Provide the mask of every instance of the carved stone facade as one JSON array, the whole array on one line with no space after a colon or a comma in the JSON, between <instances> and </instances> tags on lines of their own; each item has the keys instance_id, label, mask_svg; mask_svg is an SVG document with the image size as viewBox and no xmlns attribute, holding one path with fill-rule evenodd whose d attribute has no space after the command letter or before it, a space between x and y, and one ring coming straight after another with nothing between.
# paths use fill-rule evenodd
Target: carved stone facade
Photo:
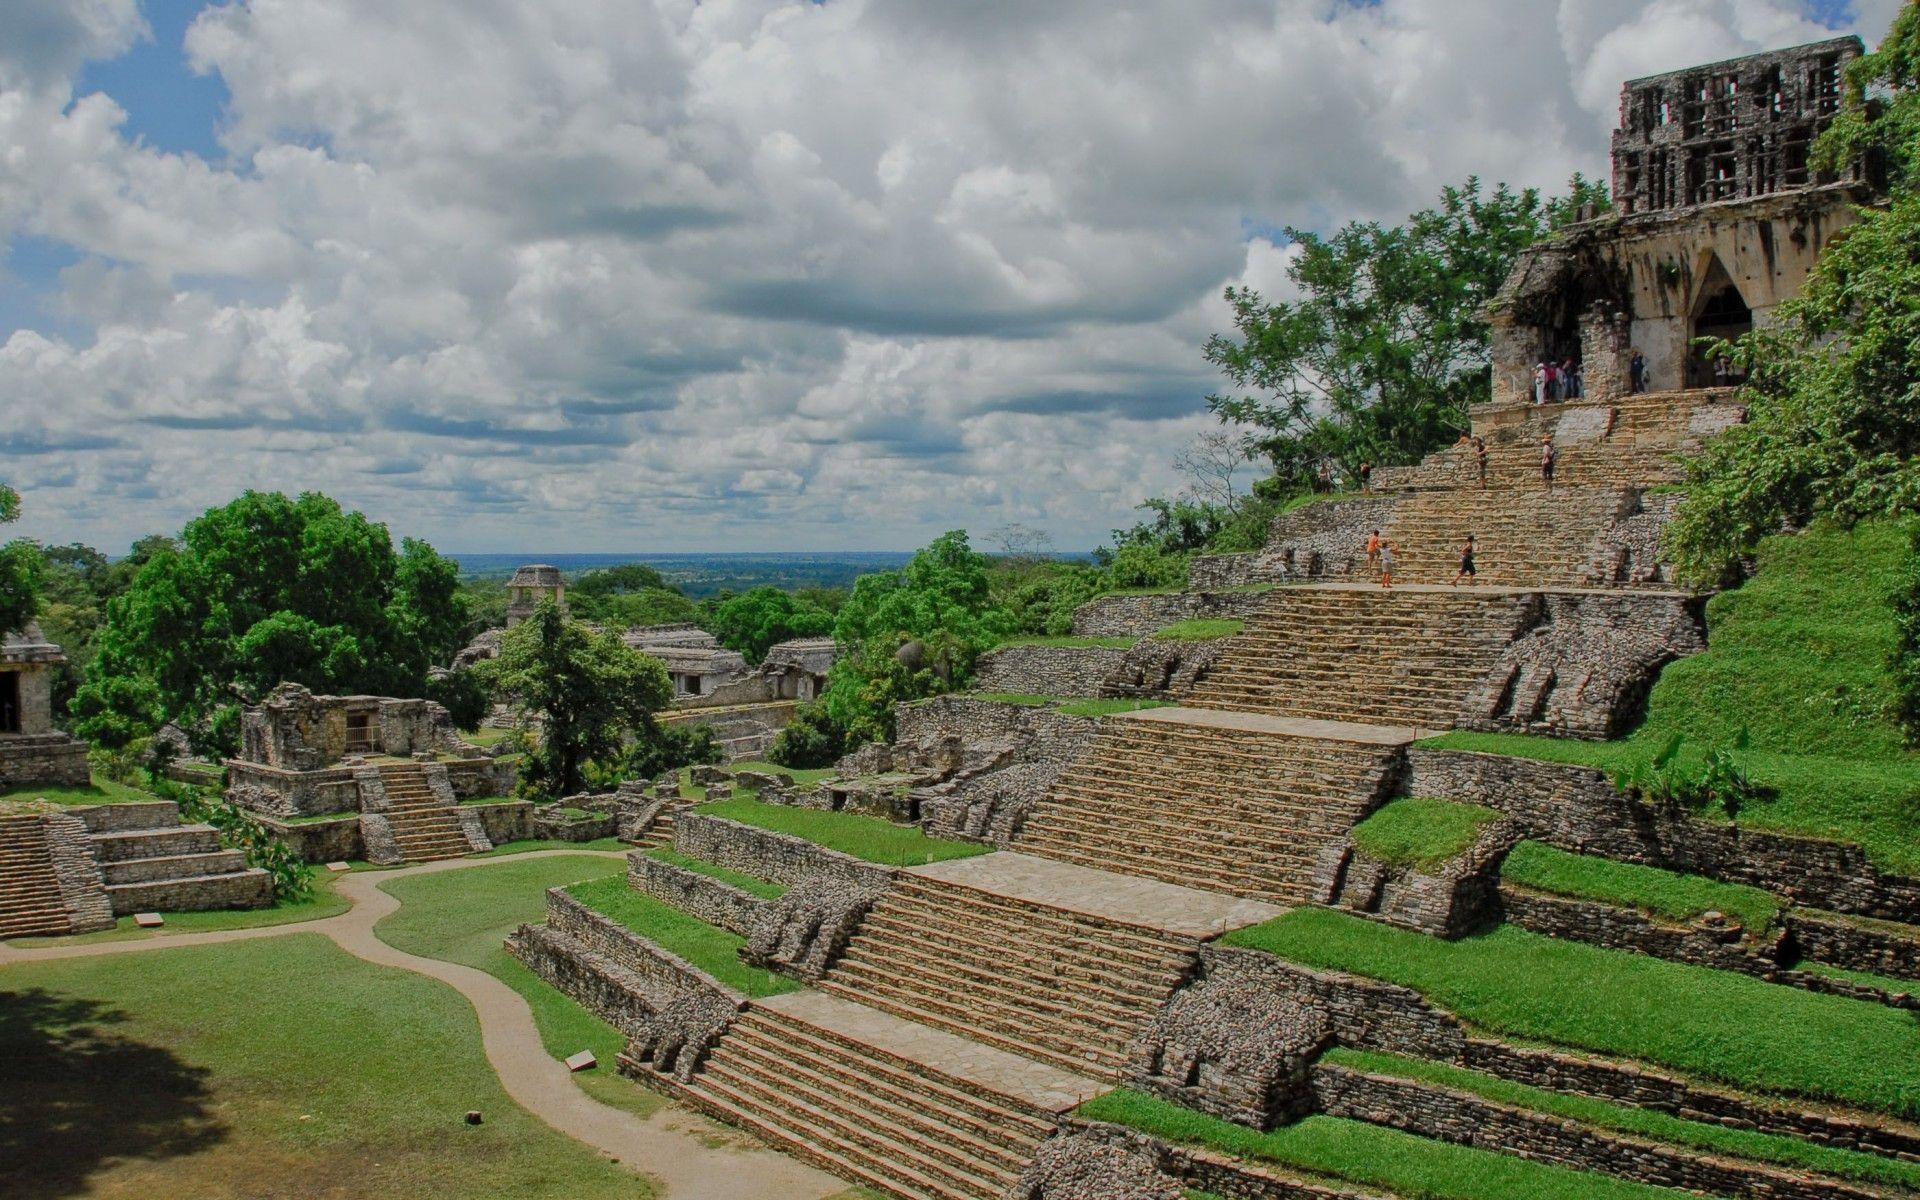
<instances>
[{"instance_id":1,"label":"carved stone facade","mask_svg":"<svg viewBox=\"0 0 1920 1200\"><path fill-rule=\"evenodd\" d=\"M36 625L30 624L23 631L7 634L0 641L0 790L29 785L56 787L85 787L90 781L86 744L54 728L52 690L54 668L67 660L60 647L46 640Z\"/></svg>"}]
</instances>

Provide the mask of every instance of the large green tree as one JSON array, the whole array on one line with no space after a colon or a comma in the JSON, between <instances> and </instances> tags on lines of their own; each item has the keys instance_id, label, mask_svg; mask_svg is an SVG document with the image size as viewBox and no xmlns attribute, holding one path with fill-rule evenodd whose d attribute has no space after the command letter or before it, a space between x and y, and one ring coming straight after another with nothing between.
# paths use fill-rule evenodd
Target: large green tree
<instances>
[{"instance_id":1,"label":"large green tree","mask_svg":"<svg viewBox=\"0 0 1920 1200\"><path fill-rule=\"evenodd\" d=\"M1476 177L1444 190L1437 207L1414 213L1402 226L1353 221L1328 237L1293 227L1284 231L1292 246L1286 274L1298 299L1271 302L1249 286L1227 289L1235 330L1209 339L1205 353L1235 389L1207 400L1216 417L1246 429L1250 447L1270 460L1275 476L1292 492L1308 487L1321 460L1335 460L1351 474L1363 461L1379 465L1412 462L1453 440L1468 424L1467 405L1485 396L1489 379L1489 330L1480 313L1502 284L1519 252L1584 203L1605 204L1605 189L1576 176L1567 199L1547 202L1534 189L1516 191L1503 184L1487 194Z\"/></svg>"},{"instance_id":2,"label":"large green tree","mask_svg":"<svg viewBox=\"0 0 1920 1200\"><path fill-rule=\"evenodd\" d=\"M109 746L120 745L170 718L197 732L207 750L231 750L239 706L285 680L322 690L413 696L426 694L428 670L449 660L459 647L466 620L456 589L457 569L425 543L407 539L397 555L386 528L320 494L249 493L190 522L177 544L145 544L150 555L123 592L110 601L86 681L74 699L80 733Z\"/></svg>"},{"instance_id":3,"label":"large green tree","mask_svg":"<svg viewBox=\"0 0 1920 1200\"><path fill-rule=\"evenodd\" d=\"M694 602L668 583L658 570L644 564L630 563L587 571L568 590L568 604L571 612L581 619L624 627L631 627L694 622L700 614Z\"/></svg>"},{"instance_id":4,"label":"large green tree","mask_svg":"<svg viewBox=\"0 0 1920 1200\"><path fill-rule=\"evenodd\" d=\"M1862 154L1890 163L1893 187L1885 207L1860 209L1858 223L1833 238L1799 297L1778 307L1770 323L1743 338L1729 352L1749 370L1742 397L1748 405L1748 421L1712 442L1689 466L1688 498L1668 532L1668 548L1684 577L1703 583L1721 579L1766 536L1824 514L1845 522L1920 513L1920 219L1920 25L1920 3L1907 5L1876 52L1855 61L1848 76L1848 110L1816 147L1816 162L1831 170Z\"/></svg>"},{"instance_id":5,"label":"large green tree","mask_svg":"<svg viewBox=\"0 0 1920 1200\"><path fill-rule=\"evenodd\" d=\"M585 788L589 763L612 763L624 756L629 736L653 737L652 713L670 703L674 689L660 662L626 646L615 631L596 631L585 624L565 618L550 598L530 618L506 632L500 655L472 668L483 684L540 717L540 736L523 765L523 782L532 792L549 797L563 796Z\"/></svg>"},{"instance_id":6,"label":"large green tree","mask_svg":"<svg viewBox=\"0 0 1920 1200\"><path fill-rule=\"evenodd\" d=\"M759 664L773 645L793 638L823 636L832 632L835 625L835 615L793 594L773 586L762 586L741 594L717 599L708 606L705 626L726 646L743 654L750 664Z\"/></svg>"},{"instance_id":7,"label":"large green tree","mask_svg":"<svg viewBox=\"0 0 1920 1200\"><path fill-rule=\"evenodd\" d=\"M954 690L969 680L976 655L1003 640L1013 629L1012 619L992 602L987 557L972 550L965 531L951 531L918 552L902 570L861 576L837 617L834 632L840 656L832 670L825 699L829 715L853 743L892 738L894 704Z\"/></svg>"},{"instance_id":8,"label":"large green tree","mask_svg":"<svg viewBox=\"0 0 1920 1200\"><path fill-rule=\"evenodd\" d=\"M37 589L43 563L38 548L27 540L15 540L0 546L0 636L21 629L36 615ZM20 500L16 491L0 482L0 525L13 522L20 515Z\"/></svg>"}]
</instances>

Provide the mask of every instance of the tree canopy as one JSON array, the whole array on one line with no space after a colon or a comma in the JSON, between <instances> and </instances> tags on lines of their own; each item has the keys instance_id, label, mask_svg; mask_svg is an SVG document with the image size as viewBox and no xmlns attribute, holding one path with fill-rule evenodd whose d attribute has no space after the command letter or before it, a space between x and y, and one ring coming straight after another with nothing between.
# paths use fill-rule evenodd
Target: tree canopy
<instances>
[{"instance_id":1,"label":"tree canopy","mask_svg":"<svg viewBox=\"0 0 1920 1200\"><path fill-rule=\"evenodd\" d=\"M724 645L743 654L751 665L760 663L773 645L796 638L824 636L833 632L836 621L835 615L802 597L772 586L762 586L741 594L717 599L707 609L704 624Z\"/></svg>"},{"instance_id":2,"label":"tree canopy","mask_svg":"<svg viewBox=\"0 0 1920 1200\"><path fill-rule=\"evenodd\" d=\"M674 689L664 668L657 660L625 646L617 632L595 629L562 616L557 605L548 598L530 618L506 632L499 657L477 664L472 670L482 684L540 716L542 733L523 765L523 782L531 791L553 798L583 790L590 763L613 763L624 756L630 731L650 741L655 728L651 714L670 703Z\"/></svg>"},{"instance_id":3,"label":"tree canopy","mask_svg":"<svg viewBox=\"0 0 1920 1200\"><path fill-rule=\"evenodd\" d=\"M1920 513L1920 268L1920 193L1911 164L1920 161L1920 4L1908 4L1877 51L1858 60L1849 71L1849 109L1816 147L1816 158L1832 168L1846 155L1877 153L1896 166L1888 205L1859 210L1859 223L1837 235L1822 255L1801 295L1778 307L1771 322L1740 339L1726 352L1749 371L1743 395L1749 420L1716 440L1688 465L1688 498L1668 530L1668 548L1683 576L1704 583L1723 577L1766 536L1824 514L1842 521Z\"/></svg>"},{"instance_id":4,"label":"tree canopy","mask_svg":"<svg viewBox=\"0 0 1920 1200\"><path fill-rule=\"evenodd\" d=\"M127 587L108 604L94 659L74 702L81 734L112 748L150 731L161 720L179 720L208 749L231 749L239 707L281 681L297 682L321 691L425 696L429 668L447 662L460 646L467 618L457 593L457 567L424 542L405 538L397 554L386 528L320 494L249 493L188 523L178 544L156 544Z\"/></svg>"},{"instance_id":5,"label":"tree canopy","mask_svg":"<svg viewBox=\"0 0 1920 1200\"><path fill-rule=\"evenodd\" d=\"M38 548L32 542L18 539L0 546L0 636L21 629L35 616L38 584L41 572L41 558ZM17 491L0 482L0 524L11 523L19 517L20 501Z\"/></svg>"}]
</instances>

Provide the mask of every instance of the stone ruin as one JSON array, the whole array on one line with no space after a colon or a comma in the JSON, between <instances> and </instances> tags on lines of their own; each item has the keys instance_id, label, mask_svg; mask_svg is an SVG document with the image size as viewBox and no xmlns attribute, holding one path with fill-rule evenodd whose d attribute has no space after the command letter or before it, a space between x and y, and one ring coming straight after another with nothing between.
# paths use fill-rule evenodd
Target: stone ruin
<instances>
[{"instance_id":1,"label":"stone ruin","mask_svg":"<svg viewBox=\"0 0 1920 1200\"><path fill-rule=\"evenodd\" d=\"M563 575L557 567L544 564L531 564L518 567L508 586L509 603L506 613L506 624L510 629L534 615L541 603L550 598L558 604L564 615L566 586Z\"/></svg>"},{"instance_id":2,"label":"stone ruin","mask_svg":"<svg viewBox=\"0 0 1920 1200\"><path fill-rule=\"evenodd\" d=\"M7 634L0 642L0 789L29 785L84 787L90 782L86 743L54 728L52 688L55 667L68 661L62 649L45 638L38 626L30 623L20 632Z\"/></svg>"}]
</instances>

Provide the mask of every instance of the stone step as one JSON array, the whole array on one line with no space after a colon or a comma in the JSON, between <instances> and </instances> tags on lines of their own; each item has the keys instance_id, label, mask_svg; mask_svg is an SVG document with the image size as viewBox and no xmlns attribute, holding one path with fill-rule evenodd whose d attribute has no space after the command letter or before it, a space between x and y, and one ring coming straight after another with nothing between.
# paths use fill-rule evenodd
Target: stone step
<instances>
[{"instance_id":1,"label":"stone step","mask_svg":"<svg viewBox=\"0 0 1920 1200\"><path fill-rule=\"evenodd\" d=\"M246 869L245 855L242 851L228 849L212 852L151 858L114 861L102 864L104 881L109 885L162 881L235 873Z\"/></svg>"},{"instance_id":2,"label":"stone step","mask_svg":"<svg viewBox=\"0 0 1920 1200\"><path fill-rule=\"evenodd\" d=\"M271 881L264 870L248 868L240 871L182 879L171 879L112 885L106 888L114 913L119 916L142 911L201 911L217 909L263 907L271 902Z\"/></svg>"},{"instance_id":3,"label":"stone step","mask_svg":"<svg viewBox=\"0 0 1920 1200\"><path fill-rule=\"evenodd\" d=\"M120 803L78 807L70 810L81 819L91 833L97 834L150 829L171 829L181 824L178 806L170 801Z\"/></svg>"},{"instance_id":4,"label":"stone step","mask_svg":"<svg viewBox=\"0 0 1920 1200\"><path fill-rule=\"evenodd\" d=\"M216 831L208 825L176 825L168 828L141 829L91 835L96 855L103 863L140 859L170 857L217 852L221 849Z\"/></svg>"}]
</instances>

